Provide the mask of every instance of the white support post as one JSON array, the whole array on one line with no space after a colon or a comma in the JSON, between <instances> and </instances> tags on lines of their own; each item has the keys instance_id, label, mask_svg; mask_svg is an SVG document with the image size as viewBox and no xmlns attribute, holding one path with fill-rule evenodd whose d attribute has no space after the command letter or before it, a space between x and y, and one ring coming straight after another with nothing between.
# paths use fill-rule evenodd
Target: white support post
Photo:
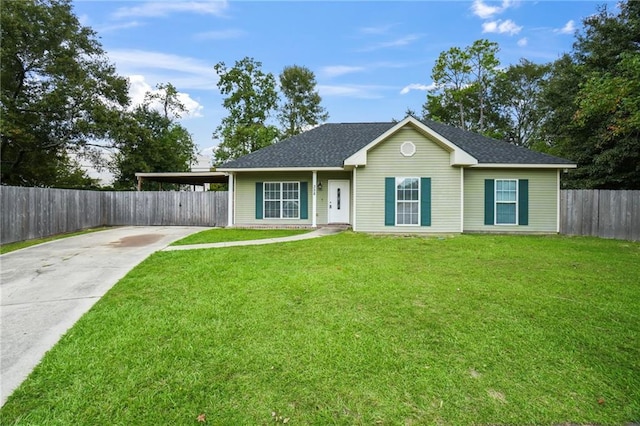
<instances>
[{"instance_id":1,"label":"white support post","mask_svg":"<svg viewBox=\"0 0 640 426\"><path fill-rule=\"evenodd\" d=\"M352 230L355 231L357 230L357 173L357 165L353 168L352 191L353 197L352 206L352 217L351 221L352 225Z\"/></svg>"},{"instance_id":2,"label":"white support post","mask_svg":"<svg viewBox=\"0 0 640 426\"><path fill-rule=\"evenodd\" d=\"M315 228L317 227L317 171L313 171L312 174L312 227Z\"/></svg>"},{"instance_id":3,"label":"white support post","mask_svg":"<svg viewBox=\"0 0 640 426\"><path fill-rule=\"evenodd\" d=\"M556 233L560 234L560 226L561 204L560 206L561 200L561 187L560 183L561 179L561 171L559 168L557 171L557 178L556 189L557 193L556 198L557 207L556 212Z\"/></svg>"},{"instance_id":4,"label":"white support post","mask_svg":"<svg viewBox=\"0 0 640 426\"><path fill-rule=\"evenodd\" d=\"M228 218L227 227L231 227L234 225L233 221L234 213L233 215L234 203L234 177L233 173L229 173L228 178Z\"/></svg>"},{"instance_id":5,"label":"white support post","mask_svg":"<svg viewBox=\"0 0 640 426\"><path fill-rule=\"evenodd\" d=\"M460 194L461 198L460 203L460 232L463 233L464 231L464 198L465 194L464 185L464 168L460 166Z\"/></svg>"}]
</instances>

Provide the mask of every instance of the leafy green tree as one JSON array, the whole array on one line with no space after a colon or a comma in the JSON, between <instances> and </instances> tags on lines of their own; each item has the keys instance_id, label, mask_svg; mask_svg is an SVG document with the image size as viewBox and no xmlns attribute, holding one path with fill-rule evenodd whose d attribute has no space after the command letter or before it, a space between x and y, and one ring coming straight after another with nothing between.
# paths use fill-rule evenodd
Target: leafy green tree
<instances>
[{"instance_id":1,"label":"leafy green tree","mask_svg":"<svg viewBox=\"0 0 640 426\"><path fill-rule=\"evenodd\" d=\"M597 13L583 20L584 27L577 37L572 55L565 55L553 64L552 73L544 95L550 114L545 126L546 136L552 143L552 152L570 158L578 163L578 169L570 174L566 180L567 186L583 188L640 189L640 121L638 113L640 106L639 72L640 38L640 1L627 1L619 4L619 14L609 13L606 7L601 7Z\"/></svg>"},{"instance_id":2,"label":"leafy green tree","mask_svg":"<svg viewBox=\"0 0 640 426\"><path fill-rule=\"evenodd\" d=\"M172 118L177 119L181 118L183 113L187 112L185 105L179 100L177 88L170 83L161 83L156 85L157 90L155 93L149 92L145 95L145 103L150 106L152 103L157 102L161 105L163 114L165 118Z\"/></svg>"},{"instance_id":3,"label":"leafy green tree","mask_svg":"<svg viewBox=\"0 0 640 426\"><path fill-rule=\"evenodd\" d=\"M284 138L299 134L307 128L315 126L328 119L328 114L325 109L321 105L321 98L316 89L316 82L314 73L308 68L294 65L286 67L279 76L280 88L285 98L278 114L278 118L283 129L282 134Z\"/></svg>"},{"instance_id":4,"label":"leafy green tree","mask_svg":"<svg viewBox=\"0 0 640 426\"><path fill-rule=\"evenodd\" d=\"M236 158L272 144L276 141L279 136L278 130L275 126L267 124L267 120L276 108L278 101L278 95L276 91L276 81L272 73L264 73L261 69L262 63L246 56L241 61L236 61L234 67L228 69L224 62L219 62L214 68L219 77L218 86L222 94L227 96L222 103L229 113L222 121L215 131L213 137L221 141L215 153L216 166L228 160Z\"/></svg>"},{"instance_id":5,"label":"leafy green tree","mask_svg":"<svg viewBox=\"0 0 640 426\"><path fill-rule=\"evenodd\" d=\"M190 166L195 157L195 146L190 133L175 120L185 111L185 107L177 100L177 90L170 84L157 86L159 92L145 96L145 102L123 118L115 139L117 149L111 167L115 176L114 189L132 190L137 187L136 172L185 172L190 170ZM157 183L144 181L142 189L158 189ZM161 106L161 111L154 109L152 104L157 100ZM164 189L175 189L177 186L163 185Z\"/></svg>"},{"instance_id":6,"label":"leafy green tree","mask_svg":"<svg viewBox=\"0 0 640 426\"><path fill-rule=\"evenodd\" d=\"M0 49L0 109L1 179L3 184L33 186L58 186L74 167L68 156L69 152L80 153L95 141L109 136L112 121L129 102L127 80L116 75L114 66L109 63L94 31L81 25L73 12L70 0L23 0L2 2L0 21L1 44Z\"/></svg>"},{"instance_id":7,"label":"leafy green tree","mask_svg":"<svg viewBox=\"0 0 640 426\"><path fill-rule=\"evenodd\" d=\"M587 140L588 144L577 144L583 149L572 152L581 164L580 176L585 177L584 184L595 187L630 189L640 189L640 53L625 52L620 55L620 59L609 72L592 74L582 85L577 97L577 110L574 117L575 127L579 129L588 128L594 132Z\"/></svg>"},{"instance_id":8,"label":"leafy green tree","mask_svg":"<svg viewBox=\"0 0 640 426\"><path fill-rule=\"evenodd\" d=\"M498 44L484 39L474 41L471 46L467 48L467 53L471 71L473 92L477 100L478 108L477 129L482 132L487 130L488 126L485 124L488 107L487 102L490 90L496 75L499 64L497 57L499 49Z\"/></svg>"},{"instance_id":9,"label":"leafy green tree","mask_svg":"<svg viewBox=\"0 0 640 426\"><path fill-rule=\"evenodd\" d=\"M542 101L543 88L550 69L549 65L541 65L535 64L525 59L521 59L519 63L511 66L496 76L491 92L490 101L498 111L501 117L502 132L504 139L516 145L529 148L543 144L542 127L547 114Z\"/></svg>"},{"instance_id":10,"label":"leafy green tree","mask_svg":"<svg viewBox=\"0 0 640 426\"><path fill-rule=\"evenodd\" d=\"M454 47L440 54L432 70L431 76L436 88L427 94L427 100L423 107L423 116L468 130L476 131L487 134L492 134L497 115L492 109L492 105L488 103L489 96L499 63L497 56L499 48L497 43L482 39L463 49Z\"/></svg>"},{"instance_id":11,"label":"leafy green tree","mask_svg":"<svg viewBox=\"0 0 640 426\"><path fill-rule=\"evenodd\" d=\"M432 70L431 78L437 88L427 95L427 102L423 108L425 117L444 122L464 129L468 127L466 112L469 108L468 102L469 96L465 94L465 89L471 84L470 77L471 69L467 52L457 47L452 47L447 51L441 52Z\"/></svg>"}]
</instances>

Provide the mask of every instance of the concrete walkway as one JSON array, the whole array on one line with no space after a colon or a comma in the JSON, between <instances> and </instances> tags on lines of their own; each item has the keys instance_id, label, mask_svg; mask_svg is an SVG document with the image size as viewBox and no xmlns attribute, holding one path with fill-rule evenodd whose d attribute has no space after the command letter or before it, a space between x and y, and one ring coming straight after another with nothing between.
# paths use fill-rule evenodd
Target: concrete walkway
<instances>
[{"instance_id":1,"label":"concrete walkway","mask_svg":"<svg viewBox=\"0 0 640 426\"><path fill-rule=\"evenodd\" d=\"M181 238L208 228L194 227L121 227L62 239L5 254L0 256L0 342L0 405L4 404L9 395L17 388L39 362L43 356L78 319L86 312L117 282L134 267L154 252Z\"/></svg>"},{"instance_id":2,"label":"concrete walkway","mask_svg":"<svg viewBox=\"0 0 640 426\"><path fill-rule=\"evenodd\" d=\"M236 241L213 243L169 246L164 248L163 251L189 250L198 249L223 248L228 247L254 245L261 245L293 241L303 240L321 237L342 232L345 228L328 226L330 227L323 227L307 233L300 234L284 237L264 239L243 241Z\"/></svg>"}]
</instances>

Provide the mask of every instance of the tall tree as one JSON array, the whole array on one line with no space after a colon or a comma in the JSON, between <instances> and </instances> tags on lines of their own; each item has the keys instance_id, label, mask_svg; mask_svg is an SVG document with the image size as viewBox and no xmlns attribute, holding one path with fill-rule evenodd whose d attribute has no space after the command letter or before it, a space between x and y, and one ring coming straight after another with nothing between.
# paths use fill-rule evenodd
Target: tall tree
<instances>
[{"instance_id":1,"label":"tall tree","mask_svg":"<svg viewBox=\"0 0 640 426\"><path fill-rule=\"evenodd\" d=\"M582 21L584 27L577 37L572 55L566 55L554 63L552 76L545 94L551 112L546 129L550 139L554 141L553 151L578 162L578 169L568 175L567 186L576 187L622 189L640 189L640 119L638 112L640 105L640 91L638 87L640 57L640 1L627 1L619 4L620 11L616 14L610 13L606 7L601 7L598 12Z\"/></svg>"},{"instance_id":2,"label":"tall tree","mask_svg":"<svg viewBox=\"0 0 640 426\"><path fill-rule=\"evenodd\" d=\"M490 98L491 103L497 108L501 116L504 139L516 145L529 148L544 143L541 130L546 116L546 111L542 103L542 94L545 82L550 70L549 65L541 65L535 64L525 59L521 59L519 63L511 66L496 76Z\"/></svg>"},{"instance_id":3,"label":"tall tree","mask_svg":"<svg viewBox=\"0 0 640 426\"><path fill-rule=\"evenodd\" d=\"M215 151L216 165L241 156L274 143L280 134L275 126L267 124L267 120L278 105L278 95L276 91L276 81L272 73L264 73L261 69L262 63L247 56L241 60L235 62L234 67L228 69L224 62L220 62L213 67L219 76L218 87L223 95L227 95L223 102L223 106L228 110L229 114L222 121L215 131L213 137L222 140Z\"/></svg>"},{"instance_id":4,"label":"tall tree","mask_svg":"<svg viewBox=\"0 0 640 426\"><path fill-rule=\"evenodd\" d=\"M177 122L177 118L185 111L185 107L177 100L177 91L174 86L170 84L157 85L158 91L152 94L148 93L145 97L145 102L126 115L115 133L115 146L117 150L110 168L115 174L114 187L118 189L130 190L137 187L136 172L185 172L190 170L191 163L195 158L195 145L189 132ZM153 182L143 182L143 189L156 189ZM161 105L160 110L154 108L155 101ZM164 187L168 189L173 187Z\"/></svg>"},{"instance_id":5,"label":"tall tree","mask_svg":"<svg viewBox=\"0 0 640 426\"><path fill-rule=\"evenodd\" d=\"M488 102L489 95L497 70L499 63L497 55L499 48L497 43L482 39L475 41L472 45L465 48L454 47L440 54L432 70L431 76L436 87L427 96L427 100L423 107L423 117L444 122L461 128L491 135L494 130L495 113Z\"/></svg>"},{"instance_id":6,"label":"tall tree","mask_svg":"<svg viewBox=\"0 0 640 426\"><path fill-rule=\"evenodd\" d=\"M465 89L471 84L470 77L471 69L467 52L457 47L453 47L439 55L433 68L431 76L436 87L437 88L427 95L427 102L423 108L425 117L434 119L466 129L468 125L465 112L468 108L468 96L465 96Z\"/></svg>"},{"instance_id":7,"label":"tall tree","mask_svg":"<svg viewBox=\"0 0 640 426\"><path fill-rule=\"evenodd\" d=\"M160 106L165 118L172 118L177 119L181 118L182 114L187 111L185 105L180 101L177 89L170 83L160 83L156 85L156 92L147 92L145 96L145 102L147 105L151 105L156 101Z\"/></svg>"},{"instance_id":8,"label":"tall tree","mask_svg":"<svg viewBox=\"0 0 640 426\"><path fill-rule=\"evenodd\" d=\"M486 130L485 119L486 121L485 112L487 109L487 100L489 96L490 88L498 71L499 62L497 55L499 48L497 43L489 41L485 39L481 39L474 42L467 50L473 83L474 93L478 103L478 108L477 129L482 132Z\"/></svg>"},{"instance_id":9,"label":"tall tree","mask_svg":"<svg viewBox=\"0 0 640 426\"><path fill-rule=\"evenodd\" d=\"M288 137L297 135L307 128L315 126L321 122L327 120L328 114L325 109L321 105L321 98L316 89L316 82L314 73L306 67L294 65L286 67L279 76L280 88L285 98L279 112L278 117L282 127L282 137Z\"/></svg>"},{"instance_id":10,"label":"tall tree","mask_svg":"<svg viewBox=\"0 0 640 426\"><path fill-rule=\"evenodd\" d=\"M69 158L69 152L81 152L94 141L108 136L112 120L129 102L127 80L116 75L114 66L109 63L94 31L81 25L73 12L70 0L24 0L3 2L0 17L0 31L2 42L0 48L1 79L0 100L1 110L0 129L1 159L0 178L5 185L56 186L74 167Z\"/></svg>"}]
</instances>

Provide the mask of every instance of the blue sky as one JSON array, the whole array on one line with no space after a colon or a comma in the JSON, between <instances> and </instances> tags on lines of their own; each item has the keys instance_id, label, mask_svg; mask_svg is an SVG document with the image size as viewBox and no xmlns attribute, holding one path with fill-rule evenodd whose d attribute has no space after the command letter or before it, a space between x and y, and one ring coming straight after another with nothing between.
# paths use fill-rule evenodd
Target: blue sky
<instances>
[{"instance_id":1,"label":"blue sky","mask_svg":"<svg viewBox=\"0 0 640 426\"><path fill-rule=\"evenodd\" d=\"M218 143L211 136L226 113L216 85L217 79L213 66L221 60L230 66L247 55L263 63L263 71L278 75L286 65L305 65L315 73L319 91L329 115L329 122L362 122L401 119L408 107L420 113L429 87L431 70L438 55L453 46L464 47L483 37L499 44L501 66L505 67L523 58L540 63L549 62L570 51L583 18L595 13L600 2L590 1L436 1L386 2L374 1L322 2L318 1L256 2L175 1L75 1L74 10L82 23L94 29L119 74L130 78L132 99L137 102L158 83L171 82L178 89L189 112L181 121L193 136L198 148L206 152ZM616 4L608 1L608 6L612 11Z\"/></svg>"}]
</instances>

